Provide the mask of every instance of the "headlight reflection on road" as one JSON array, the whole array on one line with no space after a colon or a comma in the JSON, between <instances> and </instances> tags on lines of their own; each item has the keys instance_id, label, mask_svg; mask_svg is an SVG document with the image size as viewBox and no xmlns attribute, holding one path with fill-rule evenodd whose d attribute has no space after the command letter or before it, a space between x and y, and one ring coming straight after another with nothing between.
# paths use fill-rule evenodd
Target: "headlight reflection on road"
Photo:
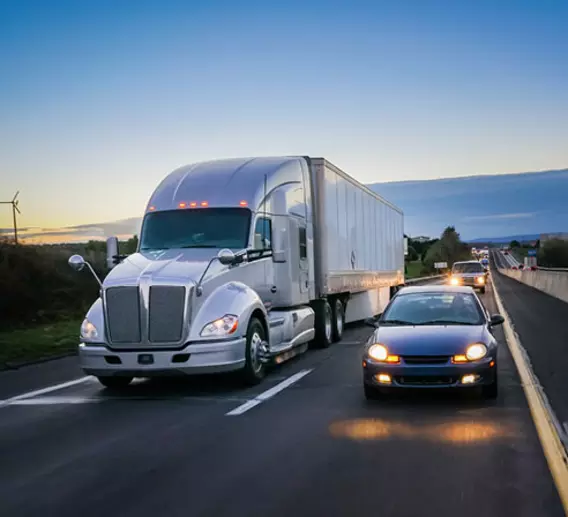
<instances>
[{"instance_id":1,"label":"headlight reflection on road","mask_svg":"<svg viewBox=\"0 0 568 517\"><path fill-rule=\"evenodd\" d=\"M334 422L329 426L329 433L336 438L345 438L357 441L379 440L390 438L425 440L446 442L457 444L471 445L506 437L510 437L514 434L509 427L489 422L480 422L470 421L428 425L414 425L378 419L357 419Z\"/></svg>"}]
</instances>

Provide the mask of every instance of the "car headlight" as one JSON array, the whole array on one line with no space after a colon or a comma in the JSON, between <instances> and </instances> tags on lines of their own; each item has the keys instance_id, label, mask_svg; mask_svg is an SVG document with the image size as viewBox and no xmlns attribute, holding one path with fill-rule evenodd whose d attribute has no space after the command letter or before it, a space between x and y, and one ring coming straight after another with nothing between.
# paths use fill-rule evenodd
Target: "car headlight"
<instances>
[{"instance_id":1,"label":"car headlight","mask_svg":"<svg viewBox=\"0 0 568 517\"><path fill-rule=\"evenodd\" d=\"M469 361L475 361L481 359L486 356L488 351L486 346L481 343L476 343L478 344L473 344L468 347L466 351L466 356Z\"/></svg>"},{"instance_id":2,"label":"car headlight","mask_svg":"<svg viewBox=\"0 0 568 517\"><path fill-rule=\"evenodd\" d=\"M459 285L459 279L455 277L452 277L450 280L450 284L453 285Z\"/></svg>"},{"instance_id":3,"label":"car headlight","mask_svg":"<svg viewBox=\"0 0 568 517\"><path fill-rule=\"evenodd\" d=\"M483 285L485 282L485 278L481 276L479 277L477 277L476 281L478 282L476 283Z\"/></svg>"},{"instance_id":4,"label":"car headlight","mask_svg":"<svg viewBox=\"0 0 568 517\"><path fill-rule=\"evenodd\" d=\"M238 316L228 314L220 318L205 325L201 331L200 336L203 337L221 337L229 335L235 332L238 326Z\"/></svg>"},{"instance_id":5,"label":"car headlight","mask_svg":"<svg viewBox=\"0 0 568 517\"><path fill-rule=\"evenodd\" d=\"M387 348L383 345L379 344L374 344L369 348L368 353L369 357L378 361L386 361L388 356L388 352Z\"/></svg>"},{"instance_id":6,"label":"car headlight","mask_svg":"<svg viewBox=\"0 0 568 517\"><path fill-rule=\"evenodd\" d=\"M86 318L85 318L81 325L80 334L81 338L89 340L94 340L99 339L99 334L97 329L95 325Z\"/></svg>"}]
</instances>

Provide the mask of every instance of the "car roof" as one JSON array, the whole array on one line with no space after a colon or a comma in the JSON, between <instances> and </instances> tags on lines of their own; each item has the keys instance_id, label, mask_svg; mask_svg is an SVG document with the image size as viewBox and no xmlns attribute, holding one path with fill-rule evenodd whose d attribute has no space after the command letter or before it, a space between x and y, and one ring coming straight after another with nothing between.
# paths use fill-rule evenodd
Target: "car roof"
<instances>
[{"instance_id":1,"label":"car roof","mask_svg":"<svg viewBox=\"0 0 568 517\"><path fill-rule=\"evenodd\" d=\"M410 286L406 286L401 288L396 294L425 293L453 293L476 294L472 287L468 286L457 286L438 284L439 285L433 284L435 285Z\"/></svg>"}]
</instances>

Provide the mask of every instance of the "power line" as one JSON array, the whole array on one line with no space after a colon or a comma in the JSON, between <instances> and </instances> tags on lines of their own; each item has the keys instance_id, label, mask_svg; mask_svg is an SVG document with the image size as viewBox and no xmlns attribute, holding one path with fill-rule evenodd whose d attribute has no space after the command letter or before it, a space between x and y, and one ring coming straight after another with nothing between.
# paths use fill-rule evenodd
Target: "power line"
<instances>
[{"instance_id":1,"label":"power line","mask_svg":"<svg viewBox=\"0 0 568 517\"><path fill-rule=\"evenodd\" d=\"M11 201L0 201L0 204L11 204L12 206L13 219L14 231L14 238L15 244L18 244L18 236L17 221L16 212L21 215L21 212L18 207L19 201L17 198L19 194L18 190Z\"/></svg>"}]
</instances>

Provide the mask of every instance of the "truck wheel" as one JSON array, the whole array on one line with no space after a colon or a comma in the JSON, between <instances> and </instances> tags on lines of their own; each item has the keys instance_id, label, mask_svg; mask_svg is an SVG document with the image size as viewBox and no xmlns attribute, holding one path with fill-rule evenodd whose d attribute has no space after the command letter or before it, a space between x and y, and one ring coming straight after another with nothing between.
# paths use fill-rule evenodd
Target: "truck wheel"
<instances>
[{"instance_id":1,"label":"truck wheel","mask_svg":"<svg viewBox=\"0 0 568 517\"><path fill-rule=\"evenodd\" d=\"M333 336L333 316L331 307L327 300L319 300L315 308L315 337L316 345L320 348L327 348L332 344Z\"/></svg>"},{"instance_id":2,"label":"truck wheel","mask_svg":"<svg viewBox=\"0 0 568 517\"><path fill-rule=\"evenodd\" d=\"M343 303L340 299L336 299L333 304L333 341L336 342L341 340L343 334L345 317L345 311Z\"/></svg>"},{"instance_id":3,"label":"truck wheel","mask_svg":"<svg viewBox=\"0 0 568 517\"><path fill-rule=\"evenodd\" d=\"M260 383L266 374L266 369L265 365L261 360L261 354L262 348L266 339L264 327L257 318L251 318L248 328L246 338L245 355L246 361L242 373L243 378L246 384L253 385Z\"/></svg>"},{"instance_id":4,"label":"truck wheel","mask_svg":"<svg viewBox=\"0 0 568 517\"><path fill-rule=\"evenodd\" d=\"M97 378L100 383L107 388L117 390L125 388L130 384L134 377L110 376L99 376Z\"/></svg>"}]
</instances>

